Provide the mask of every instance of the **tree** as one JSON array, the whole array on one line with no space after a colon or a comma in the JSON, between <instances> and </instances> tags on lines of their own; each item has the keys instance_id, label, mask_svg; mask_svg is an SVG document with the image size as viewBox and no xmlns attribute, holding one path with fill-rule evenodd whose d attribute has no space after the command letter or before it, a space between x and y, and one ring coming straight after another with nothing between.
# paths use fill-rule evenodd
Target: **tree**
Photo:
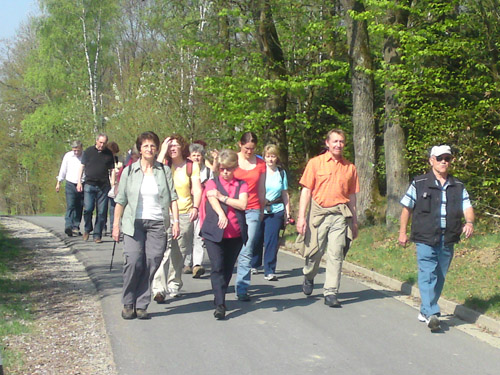
<instances>
[{"instance_id":1,"label":"tree","mask_svg":"<svg viewBox=\"0 0 500 375\"><path fill-rule=\"evenodd\" d=\"M375 166L376 162L375 155L375 125L373 105L374 101L374 94L373 69L367 25L366 21L360 16L365 10L362 2L355 0L342 0L342 4L346 12L345 18L347 31L347 39L349 50L350 67L352 83L353 107L352 111L353 123L353 138L355 154L355 161L358 172L360 185L360 191L357 197L359 223L365 223L372 214L375 193L377 189L375 181Z\"/></svg>"}]
</instances>

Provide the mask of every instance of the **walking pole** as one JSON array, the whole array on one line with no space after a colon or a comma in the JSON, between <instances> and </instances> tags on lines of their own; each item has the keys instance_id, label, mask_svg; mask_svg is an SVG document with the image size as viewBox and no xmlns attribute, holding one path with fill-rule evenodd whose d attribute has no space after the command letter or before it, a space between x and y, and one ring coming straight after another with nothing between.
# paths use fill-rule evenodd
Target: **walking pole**
<instances>
[{"instance_id":1,"label":"walking pole","mask_svg":"<svg viewBox=\"0 0 500 375\"><path fill-rule=\"evenodd\" d=\"M116 243L118 242L114 241L112 253L111 261L109 270L111 271L112 269L113 261L114 253L115 253Z\"/></svg>"}]
</instances>

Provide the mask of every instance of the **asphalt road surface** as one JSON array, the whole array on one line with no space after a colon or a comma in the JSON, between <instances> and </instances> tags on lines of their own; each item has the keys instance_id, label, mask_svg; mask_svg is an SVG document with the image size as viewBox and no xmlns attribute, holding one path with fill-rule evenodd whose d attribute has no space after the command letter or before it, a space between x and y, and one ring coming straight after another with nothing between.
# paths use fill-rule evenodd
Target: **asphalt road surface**
<instances>
[{"instance_id":1,"label":"asphalt road surface","mask_svg":"<svg viewBox=\"0 0 500 375\"><path fill-rule=\"evenodd\" d=\"M343 306L339 309L325 307L322 295L323 272L317 276L313 294L307 298L301 291L303 260L281 252L278 257L278 282L265 281L262 273L252 276L251 302L240 302L235 299L233 277L227 298L228 313L224 321L216 321L213 316L213 298L208 272L200 279L194 279L189 275L183 275L184 286L182 298L170 299L164 304L151 303L149 310L152 319L126 321L121 318L121 291L122 243L116 246L113 269L109 271L113 242L110 237L103 237L104 243L84 242L81 237L66 237L63 232L65 220L61 217L22 217L31 222L50 230L65 240L76 252L77 257L82 261L101 295L106 326L109 334L119 375L201 374L259 374L263 375L296 374L419 374L482 374L500 374L500 350L445 324L441 332L431 333L424 323L417 321L418 311L384 293L373 290L351 278L343 277L340 296Z\"/></svg>"}]
</instances>

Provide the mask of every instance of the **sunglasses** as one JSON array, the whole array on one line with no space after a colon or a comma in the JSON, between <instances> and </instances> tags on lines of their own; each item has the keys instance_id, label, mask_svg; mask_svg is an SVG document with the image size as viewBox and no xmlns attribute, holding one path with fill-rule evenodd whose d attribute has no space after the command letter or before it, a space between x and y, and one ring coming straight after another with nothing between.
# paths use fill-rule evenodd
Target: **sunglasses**
<instances>
[{"instance_id":1,"label":"sunglasses","mask_svg":"<svg viewBox=\"0 0 500 375\"><path fill-rule=\"evenodd\" d=\"M444 160L445 161L448 163L452 160L452 157L448 155L446 156L445 156L439 155L441 156L436 156L436 161L440 162Z\"/></svg>"},{"instance_id":2,"label":"sunglasses","mask_svg":"<svg viewBox=\"0 0 500 375\"><path fill-rule=\"evenodd\" d=\"M232 172L235 168L219 167L219 171L222 172L226 171L228 172Z\"/></svg>"}]
</instances>

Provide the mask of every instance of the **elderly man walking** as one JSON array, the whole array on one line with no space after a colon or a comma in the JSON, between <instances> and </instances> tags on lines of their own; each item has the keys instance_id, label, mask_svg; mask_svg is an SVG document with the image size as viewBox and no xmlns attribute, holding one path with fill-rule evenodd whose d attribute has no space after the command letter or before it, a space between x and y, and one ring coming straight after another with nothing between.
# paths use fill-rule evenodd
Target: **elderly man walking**
<instances>
[{"instance_id":1,"label":"elderly man walking","mask_svg":"<svg viewBox=\"0 0 500 375\"><path fill-rule=\"evenodd\" d=\"M114 160L112 152L106 147L108 138L106 134L101 133L97 136L95 145L88 147L83 153L79 170L79 181L77 186L77 190L84 193L84 213L85 231L82 238L87 241L92 230L94 242L98 243L102 243L102 231L107 217L108 197L108 193L112 184L114 184ZM92 215L95 206L97 209L97 218L95 228L93 228L92 219ZM85 172L85 185L83 186L81 182L81 177Z\"/></svg>"},{"instance_id":2,"label":"elderly man walking","mask_svg":"<svg viewBox=\"0 0 500 375\"><path fill-rule=\"evenodd\" d=\"M315 157L309 161L299 182L302 186L297 223L297 230L304 238L306 263L303 269L304 278L303 285L303 291L305 295L310 295L314 287L314 278L318 272L322 256L326 253L326 277L324 285L324 304L330 307L341 307L338 297L344 251L348 240L354 239L357 235L356 194L359 190L359 185L356 167L342 156L345 145L345 135L343 131L338 129L333 129L327 135L325 143L328 150L323 154ZM311 206L306 219L307 206Z\"/></svg>"},{"instance_id":3,"label":"elderly man walking","mask_svg":"<svg viewBox=\"0 0 500 375\"><path fill-rule=\"evenodd\" d=\"M420 312L418 318L420 322L426 322L431 331L440 331L440 309L438 303L444 284L446 275L453 256L454 244L459 242L462 232L467 239L473 234L474 212L470 202L469 195L463 183L448 172L453 158L451 149L448 145L432 146L429 161L431 169L428 173L414 178L401 202L403 206L400 222L399 245L406 246L408 242L407 225L413 212L410 238L416 245L418 268L418 283L421 299ZM465 226L462 222L465 216Z\"/></svg>"},{"instance_id":4,"label":"elderly man walking","mask_svg":"<svg viewBox=\"0 0 500 375\"><path fill-rule=\"evenodd\" d=\"M57 175L56 192L60 192L60 183L65 181L66 208L65 223L65 233L69 236L80 235L80 231L79 228L82 217L83 201L83 193L77 191L77 185L79 181L79 169L81 164L82 152L82 143L79 141L72 141L71 146L72 150L66 153L63 158L58 176Z\"/></svg>"}]
</instances>

